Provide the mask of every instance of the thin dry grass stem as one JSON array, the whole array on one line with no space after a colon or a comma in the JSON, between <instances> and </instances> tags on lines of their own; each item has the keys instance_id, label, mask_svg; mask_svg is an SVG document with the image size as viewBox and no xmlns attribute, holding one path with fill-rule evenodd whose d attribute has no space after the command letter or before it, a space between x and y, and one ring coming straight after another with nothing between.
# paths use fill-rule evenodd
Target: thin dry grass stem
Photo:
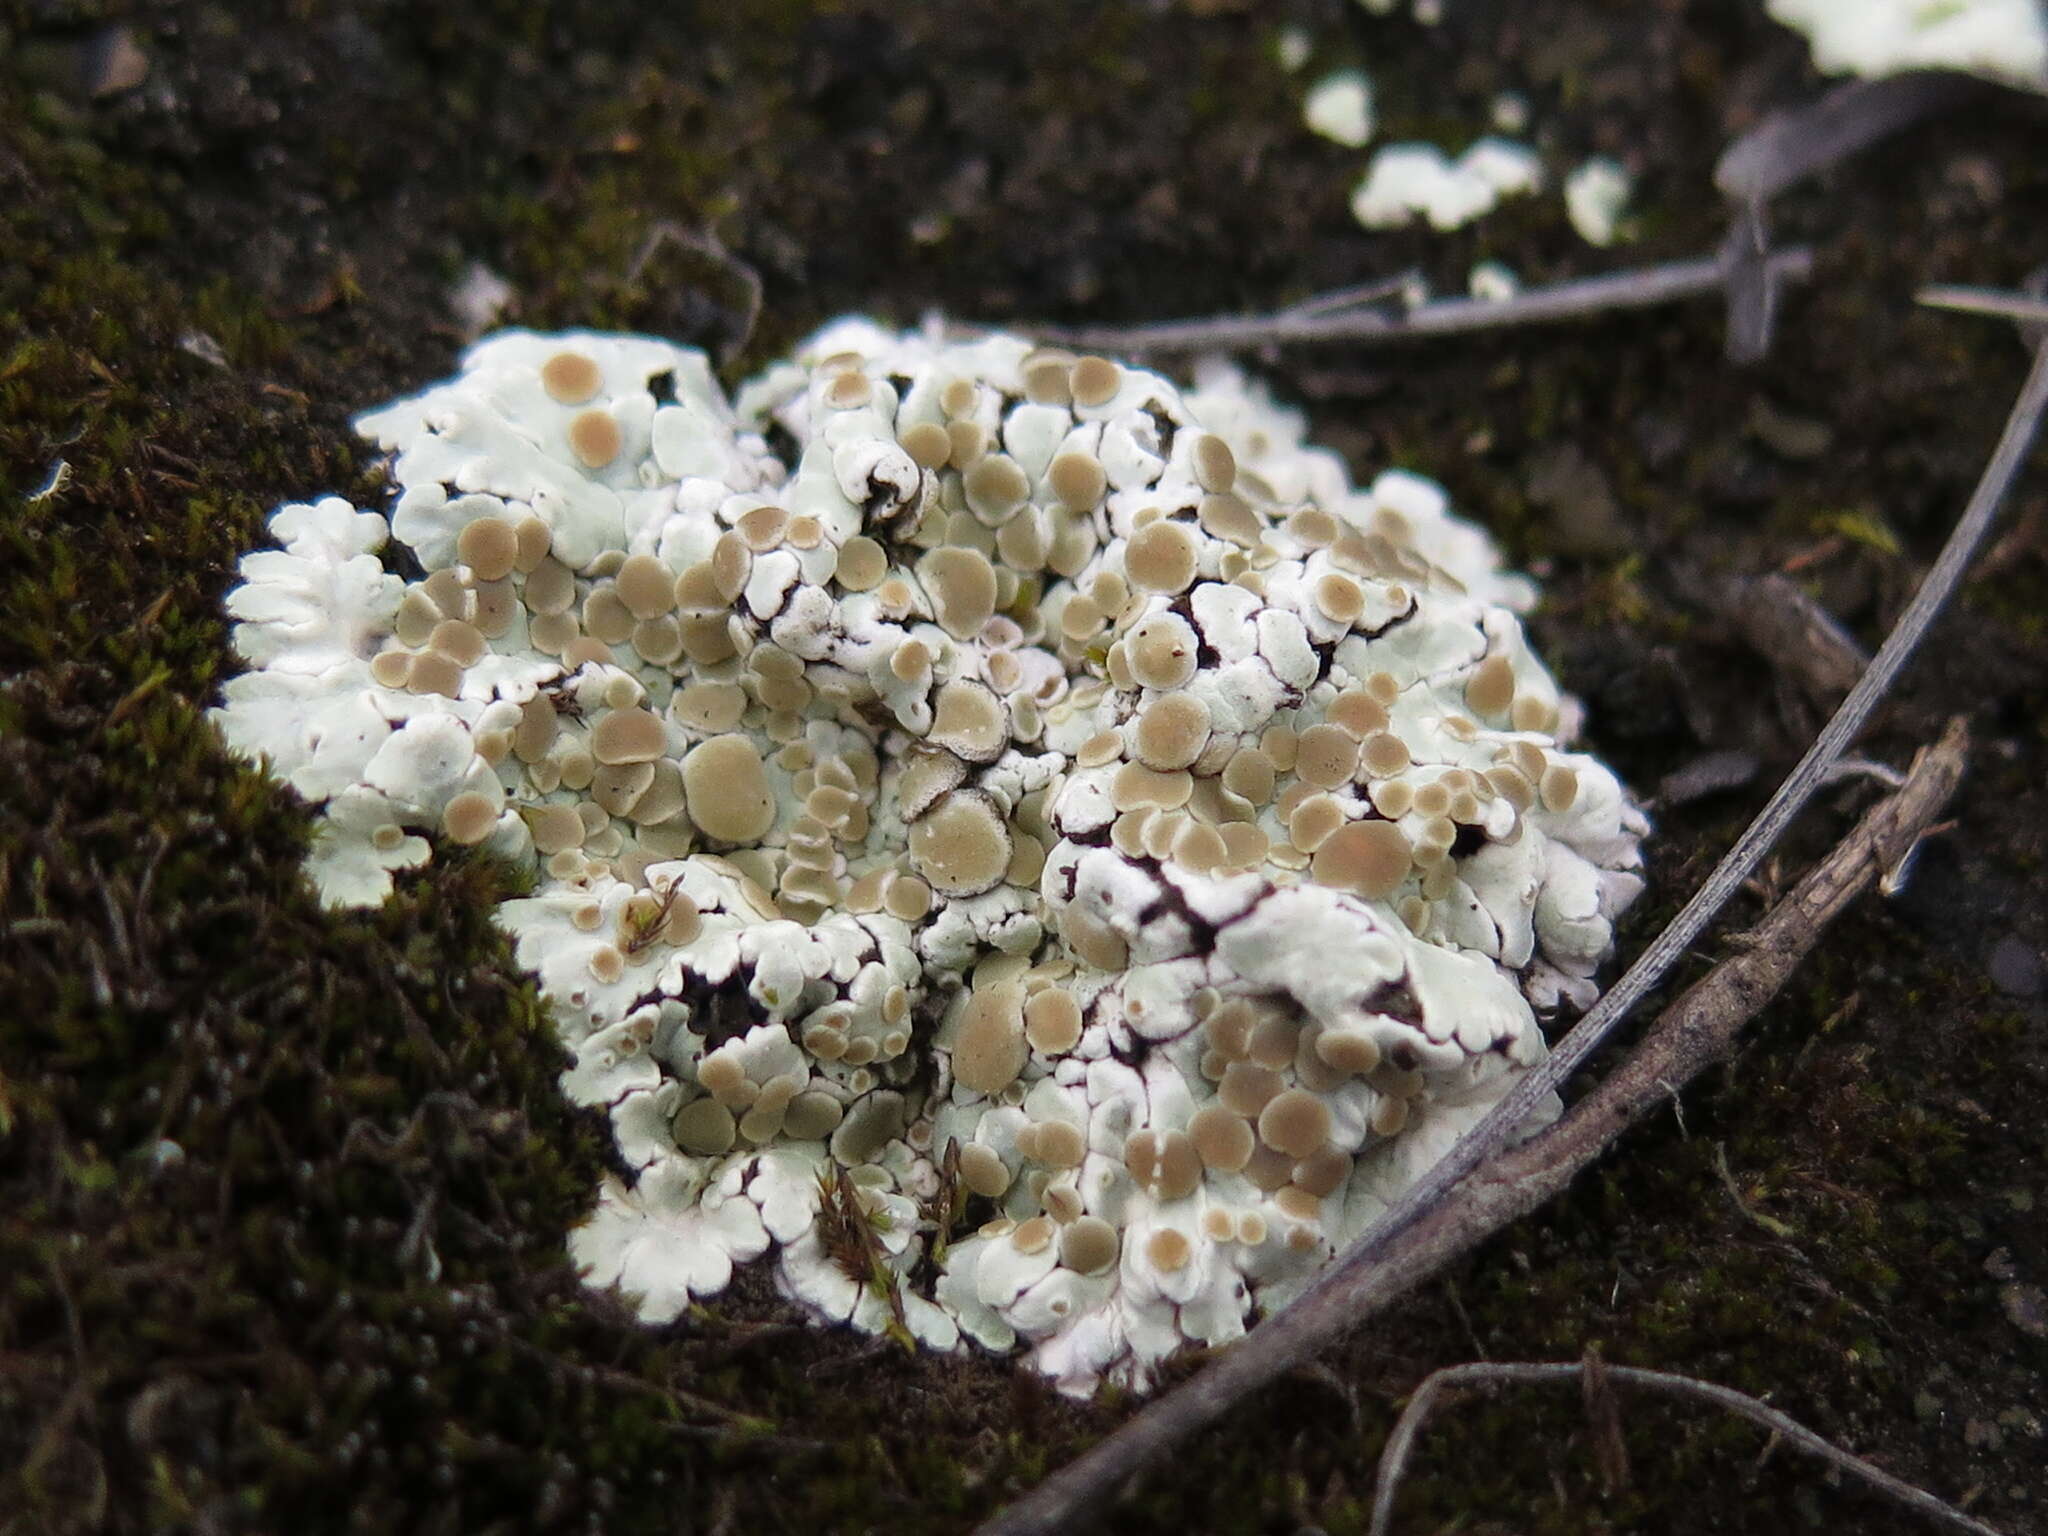
<instances>
[{"instance_id":1,"label":"thin dry grass stem","mask_svg":"<svg viewBox=\"0 0 2048 1536\"><path fill-rule=\"evenodd\" d=\"M589 1383L602 1383L612 1389L656 1397L671 1409L686 1409L718 1422L724 1434L739 1430L751 1435L763 1435L776 1427L770 1420L736 1410L713 1399L694 1393L674 1382L655 1382L616 1367L594 1364L562 1367L548 1351L516 1336L504 1341L511 1351L542 1364L566 1378Z\"/></svg>"},{"instance_id":2,"label":"thin dry grass stem","mask_svg":"<svg viewBox=\"0 0 2048 1536\"><path fill-rule=\"evenodd\" d=\"M1816 1457L1899 1506L1950 1529L1978 1536L2000 1536L1996 1529L1841 1448L1777 1410L1752 1397L1724 1386L1664 1372L1587 1361L1564 1363L1470 1363L1440 1369L1423 1380L1409 1400L1383 1450L1376 1477L1369 1536L1389 1536L1398 1489L1424 1422L1445 1395L1464 1389L1579 1381L1590 1389L1596 1377L1609 1389L1616 1384L1712 1405L1757 1424L1785 1443Z\"/></svg>"},{"instance_id":3,"label":"thin dry grass stem","mask_svg":"<svg viewBox=\"0 0 2048 1536\"><path fill-rule=\"evenodd\" d=\"M1994 316L2020 322L2048 322L2048 299L2000 290L1956 285L1932 285L1919 289L1914 301L1923 306L1957 312Z\"/></svg>"},{"instance_id":4,"label":"thin dry grass stem","mask_svg":"<svg viewBox=\"0 0 2048 1536\"><path fill-rule=\"evenodd\" d=\"M1052 342L1140 354L1285 344L1367 344L1590 319L1721 291L1728 285L1731 257L1717 256L1662 264L1528 289L1505 299L1445 298L1394 309L1368 307L1376 288L1388 290L1382 297L1398 296L1406 278L1305 301L1271 314L1166 322L1125 327L1031 327L1034 334ZM1773 284L1804 277L1811 269L1811 252L1802 248L1766 253L1761 259Z\"/></svg>"},{"instance_id":5,"label":"thin dry grass stem","mask_svg":"<svg viewBox=\"0 0 2048 1536\"><path fill-rule=\"evenodd\" d=\"M1292 317L1305 317L1317 314L1325 314L1369 304L1380 304L1400 299L1423 283L1422 273L1412 268L1405 272L1367 283L1312 296L1286 308L1280 313Z\"/></svg>"},{"instance_id":6,"label":"thin dry grass stem","mask_svg":"<svg viewBox=\"0 0 2048 1536\"><path fill-rule=\"evenodd\" d=\"M719 347L721 365L742 352L755 331L764 303L763 281L755 268L728 249L712 232L693 230L668 219L654 223L627 268L623 278L628 285L639 282L656 253L665 245L672 245L698 256L736 281L742 298L739 332Z\"/></svg>"},{"instance_id":7,"label":"thin dry grass stem","mask_svg":"<svg viewBox=\"0 0 2048 1536\"><path fill-rule=\"evenodd\" d=\"M1840 84L1810 104L1773 114L1733 142L1718 161L1713 178L1718 189L1734 203L1760 204L1808 176L1851 157L1924 118L1948 110L1988 92L1988 86L1967 76L1936 72L1919 72Z\"/></svg>"}]
</instances>

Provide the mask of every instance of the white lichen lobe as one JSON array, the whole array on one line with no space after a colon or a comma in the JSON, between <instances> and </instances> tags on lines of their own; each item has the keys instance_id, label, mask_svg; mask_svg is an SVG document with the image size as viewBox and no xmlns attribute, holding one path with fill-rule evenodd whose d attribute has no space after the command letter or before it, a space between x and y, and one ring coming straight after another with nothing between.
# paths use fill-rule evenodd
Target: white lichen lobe
<instances>
[{"instance_id":1,"label":"white lichen lobe","mask_svg":"<svg viewBox=\"0 0 2048 1536\"><path fill-rule=\"evenodd\" d=\"M1364 146L1373 136L1375 120L1371 82L1362 71L1348 70L1327 76L1311 87L1304 100L1304 121L1312 131L1340 145L1355 148Z\"/></svg>"},{"instance_id":2,"label":"white lichen lobe","mask_svg":"<svg viewBox=\"0 0 2048 1536\"><path fill-rule=\"evenodd\" d=\"M1590 244L1603 247L1613 244L1623 231L1625 210L1632 191L1632 180L1624 167L1610 157L1595 156L1578 165L1564 180L1564 199L1568 219L1575 231Z\"/></svg>"},{"instance_id":3,"label":"white lichen lobe","mask_svg":"<svg viewBox=\"0 0 2048 1536\"><path fill-rule=\"evenodd\" d=\"M470 351L460 377L361 418L394 460L391 522L337 500L283 508L228 603L249 672L227 685L222 731L322 808L310 872L331 904L375 903L440 840L532 862L539 887L498 914L555 1007L572 1099L608 1111L626 1176L609 1177L572 1248L593 1284L621 1284L655 1322L726 1286L737 1263L772 1262L783 1291L821 1317L947 1346L1022 1347L1067 1390L1134 1381L1187 1342L1221 1343L1288 1298L1545 1052L1536 1012L1589 1001L1615 916L1634 896L1643 819L1608 769L1567 745L1577 712L1530 652L1517 616L1534 595L1428 480L1391 470L1361 490L1254 386L1218 367L1186 390L1151 372L998 335L965 342L844 320L726 401L700 354L649 338L501 333Z\"/></svg>"},{"instance_id":4,"label":"white lichen lobe","mask_svg":"<svg viewBox=\"0 0 2048 1536\"><path fill-rule=\"evenodd\" d=\"M1775 19L1808 35L1816 67L1825 72L1878 77L1919 69L1955 69L2037 92L2048 90L2048 17L2039 0L1767 0L1766 9Z\"/></svg>"}]
</instances>

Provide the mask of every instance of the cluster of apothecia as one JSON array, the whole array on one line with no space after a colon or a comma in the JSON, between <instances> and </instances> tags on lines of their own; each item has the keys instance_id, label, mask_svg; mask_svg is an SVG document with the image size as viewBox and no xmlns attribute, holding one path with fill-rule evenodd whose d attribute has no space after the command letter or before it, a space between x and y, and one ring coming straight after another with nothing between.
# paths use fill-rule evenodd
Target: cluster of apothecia
<instances>
[{"instance_id":1,"label":"cluster of apothecia","mask_svg":"<svg viewBox=\"0 0 2048 1536\"><path fill-rule=\"evenodd\" d=\"M283 508L228 603L251 671L227 685L222 730L321 807L310 872L331 903L376 902L441 839L533 862L540 886L498 913L555 1006L573 1098L609 1111L623 1165L572 1244L593 1283L623 1285L655 1321L723 1288L737 1262L771 1262L785 1292L825 1318L907 1333L931 1346L1025 1347L1068 1390L1134 1380L1186 1342L1223 1342L1291 1294L1545 1051L1536 1013L1585 998L1636 876L1643 820L1608 769L1565 746L1576 711L1529 651L1517 614L1534 595L1428 480L1392 470L1361 490L1254 386L1218 367L1184 390L1155 373L1006 336L897 335L856 319L831 327L727 401L698 353L649 338L505 333L474 348L457 378L360 420L392 457L391 519L335 500Z\"/></svg>"}]
</instances>

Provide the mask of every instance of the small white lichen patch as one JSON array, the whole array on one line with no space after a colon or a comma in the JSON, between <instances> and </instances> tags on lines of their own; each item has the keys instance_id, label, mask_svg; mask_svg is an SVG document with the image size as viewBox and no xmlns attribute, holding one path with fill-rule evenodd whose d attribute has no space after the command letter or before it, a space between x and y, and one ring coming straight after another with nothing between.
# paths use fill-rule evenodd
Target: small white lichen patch
<instances>
[{"instance_id":1,"label":"small white lichen patch","mask_svg":"<svg viewBox=\"0 0 2048 1536\"><path fill-rule=\"evenodd\" d=\"M1372 91L1369 79L1361 71L1351 70L1325 77L1311 88L1304 99L1303 120L1312 131L1345 147L1360 148L1372 138L1375 123Z\"/></svg>"},{"instance_id":2,"label":"small white lichen patch","mask_svg":"<svg viewBox=\"0 0 2048 1536\"><path fill-rule=\"evenodd\" d=\"M785 1294L820 1318L948 1347L1022 1348L1067 1390L1144 1380L1178 1348L1223 1342L1290 1297L1545 1053L1538 1012L1590 1000L1616 915L1636 895L1641 816L1608 769L1569 745L1578 712L1531 653L1517 615L1534 596L1429 480L1390 470L1362 489L1258 389L1219 366L1185 389L1154 373L998 335L967 342L838 322L727 401L699 353L642 337L499 334L471 350L458 377L361 418L392 459L392 521L337 500L280 509L228 602L246 672L226 686L222 732L321 808L309 871L330 904L373 903L446 844L482 846L536 868L538 888L497 913L555 1008L570 1098L608 1113L619 1155L572 1250L592 1283L623 1286L654 1321L722 1290L739 1264L770 1263Z\"/></svg>"},{"instance_id":3,"label":"small white lichen patch","mask_svg":"<svg viewBox=\"0 0 2048 1536\"><path fill-rule=\"evenodd\" d=\"M1489 213L1503 197L1533 192L1543 185L1541 160L1530 146L1491 135L1476 141L1454 161L1434 145L1423 143L1392 144L1379 149L1352 195L1351 211L1360 224L1368 228L1399 227L1421 214L1437 230L1451 230Z\"/></svg>"},{"instance_id":4,"label":"small white lichen patch","mask_svg":"<svg viewBox=\"0 0 2048 1536\"><path fill-rule=\"evenodd\" d=\"M1444 12L1442 0L1412 0L1410 10L1415 20L1424 25L1436 25L1442 21ZM1360 7L1372 14L1382 16L1393 14L1399 7L1400 0L1356 0Z\"/></svg>"},{"instance_id":5,"label":"small white lichen patch","mask_svg":"<svg viewBox=\"0 0 2048 1536\"><path fill-rule=\"evenodd\" d=\"M1564 196L1567 216L1575 231L1590 244L1603 247L1612 244L1621 232L1623 213L1632 190L1632 182L1626 170L1611 158L1595 156L1582 163L1565 177Z\"/></svg>"},{"instance_id":6,"label":"small white lichen patch","mask_svg":"<svg viewBox=\"0 0 2048 1536\"><path fill-rule=\"evenodd\" d=\"M1474 264L1468 275L1468 291L1473 298L1494 302L1501 302L1514 297L1520 290L1519 281L1511 268L1497 260L1486 260Z\"/></svg>"},{"instance_id":7,"label":"small white lichen patch","mask_svg":"<svg viewBox=\"0 0 2048 1536\"><path fill-rule=\"evenodd\" d=\"M1808 36L1815 66L1824 72L1879 77L1917 69L1955 69L2035 91L2048 90L2048 17L2038 0L1767 0L1770 16Z\"/></svg>"}]
</instances>

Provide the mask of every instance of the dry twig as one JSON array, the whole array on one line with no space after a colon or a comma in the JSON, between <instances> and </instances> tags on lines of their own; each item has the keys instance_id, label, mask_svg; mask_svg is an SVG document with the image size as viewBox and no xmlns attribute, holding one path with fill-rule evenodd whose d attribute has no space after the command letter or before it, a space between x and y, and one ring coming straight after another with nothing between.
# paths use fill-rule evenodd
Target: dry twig
<instances>
[{"instance_id":1,"label":"dry twig","mask_svg":"<svg viewBox=\"0 0 2048 1536\"><path fill-rule=\"evenodd\" d=\"M1918 72L1839 84L1814 102L1772 115L1731 144L1718 161L1713 178L1718 189L1733 202L1758 205L1814 173L1846 160L1916 122L1988 94L1990 87L1968 76L1939 72Z\"/></svg>"},{"instance_id":2,"label":"dry twig","mask_svg":"<svg viewBox=\"0 0 2048 1536\"><path fill-rule=\"evenodd\" d=\"M1377 1471L1370 1536L1387 1536L1401 1479L1425 1419L1444 1394L1463 1388L1544 1383L1582 1379L1589 1387L1594 1378L1713 1405L1751 1421L1796 1448L1821 1459L1902 1506L1952 1529L1978 1536L2000 1536L1994 1528L1844 1450L1767 1404L1730 1388L1664 1372L1609 1365L1593 1360L1581 1363L1470 1363L1439 1369L1424 1380L1410 1398L1384 1448Z\"/></svg>"},{"instance_id":3,"label":"dry twig","mask_svg":"<svg viewBox=\"0 0 2048 1536\"><path fill-rule=\"evenodd\" d=\"M1923 288L1916 296L1916 302L1928 307L1967 313L1991 315L2021 321L2048 322L2048 299L2036 298L2000 291L1957 286L1936 285Z\"/></svg>"},{"instance_id":4,"label":"dry twig","mask_svg":"<svg viewBox=\"0 0 2048 1536\"><path fill-rule=\"evenodd\" d=\"M1399 278L1303 302L1274 313L1117 327L1033 327L1046 340L1139 353L1286 344L1369 344L1586 319L1720 291L1728 308L1727 355L1736 362L1756 361L1767 351L1783 286L1808 275L1813 261L1809 250L1772 250L1765 215L1768 199L1806 177L1852 156L1915 122L1968 101L1987 87L1964 76L1926 73L1846 84L1804 108L1775 115L1730 146L1717 166L1715 182L1734 207L1729 236L1713 257L1667 263L1530 289L1505 299L1450 298L1391 308L1368 303L1397 296L1407 284Z\"/></svg>"},{"instance_id":5,"label":"dry twig","mask_svg":"<svg viewBox=\"0 0 2048 1536\"><path fill-rule=\"evenodd\" d=\"M1961 313L1987 315L2012 320L2019 326L2022 341L2031 346L2038 345L2048 321L2048 296L2044 296L2043 289L2048 286L2048 269L2038 269L2017 293L1975 287L1938 285L1923 288L1915 296L1916 302L1926 307Z\"/></svg>"},{"instance_id":6,"label":"dry twig","mask_svg":"<svg viewBox=\"0 0 2048 1536\"><path fill-rule=\"evenodd\" d=\"M700 258L735 281L741 299L738 332L719 347L719 360L723 365L739 354L751 340L764 304L764 289L761 277L751 265L731 252L710 230L695 231L671 220L660 220L652 226L626 270L623 278L628 285L639 282L656 253L665 245L671 245Z\"/></svg>"},{"instance_id":7,"label":"dry twig","mask_svg":"<svg viewBox=\"0 0 2048 1536\"><path fill-rule=\"evenodd\" d=\"M1274 313L1117 327L1032 327L1034 335L1073 346L1109 348L1129 353L1170 352L1279 344L1368 344L1594 318L1621 311L1660 305L1727 288L1733 258L1726 252L1710 257L1663 264L1527 289L1506 299L1445 298L1394 310L1360 306L1357 292L1336 296L1345 303L1311 300ZM1764 253L1760 258L1773 285L1803 277L1811 268L1811 253L1804 248Z\"/></svg>"},{"instance_id":8,"label":"dry twig","mask_svg":"<svg viewBox=\"0 0 2048 1536\"><path fill-rule=\"evenodd\" d=\"M1731 623L1750 648L1797 683L1816 703L1839 703L1868 668L1869 657L1829 612L1786 575L1773 572L1758 577L1733 579L1722 585L1722 602Z\"/></svg>"}]
</instances>

